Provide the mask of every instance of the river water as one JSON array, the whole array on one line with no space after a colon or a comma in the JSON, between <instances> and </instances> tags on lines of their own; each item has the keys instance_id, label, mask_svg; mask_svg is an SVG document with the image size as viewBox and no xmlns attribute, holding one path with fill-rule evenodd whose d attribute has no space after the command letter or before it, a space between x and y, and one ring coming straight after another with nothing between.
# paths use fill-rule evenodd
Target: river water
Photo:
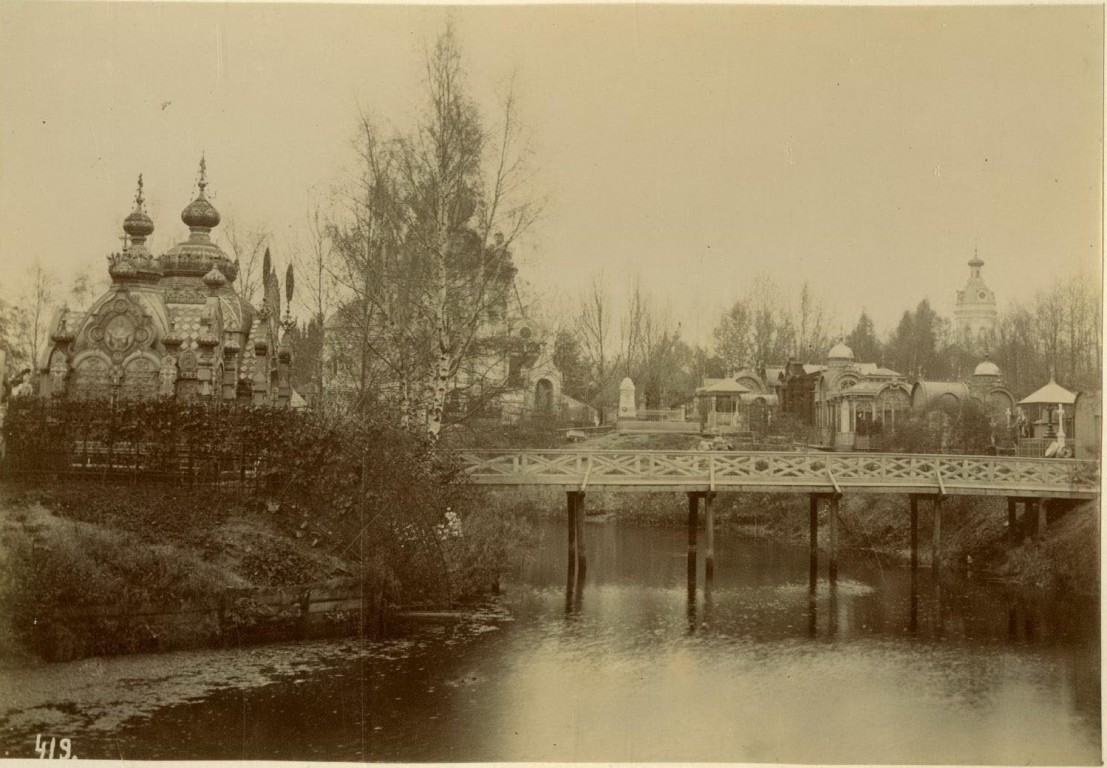
<instances>
[{"instance_id":1,"label":"river water","mask_svg":"<svg viewBox=\"0 0 1107 768\"><path fill-rule=\"evenodd\" d=\"M869 555L843 560L835 589L825 583L825 564L812 598L806 550L718 533L714 578L706 585L701 561L694 594L687 588L685 531L607 523L587 525L588 569L583 585L566 590L564 528L539 525L541 543L526 570L480 612L452 625L423 625L385 642L338 640L91 660L0 673L0 724L4 757L33 757L35 735L70 738L72 751L81 758L444 761L709 761L828 763L1090 764L1100 762L1100 654L1098 609L1011 592L978 576L912 574Z\"/></svg>"}]
</instances>

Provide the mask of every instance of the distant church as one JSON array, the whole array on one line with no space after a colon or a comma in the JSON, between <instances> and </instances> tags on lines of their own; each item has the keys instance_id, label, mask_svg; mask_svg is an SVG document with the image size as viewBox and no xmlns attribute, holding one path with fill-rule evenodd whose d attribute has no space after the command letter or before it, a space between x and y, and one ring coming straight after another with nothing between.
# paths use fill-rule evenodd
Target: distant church
<instances>
[{"instance_id":1,"label":"distant church","mask_svg":"<svg viewBox=\"0 0 1107 768\"><path fill-rule=\"evenodd\" d=\"M954 314L956 338L968 349L988 349L994 340L998 313L994 294L984 282L980 272L984 263L975 252L973 259L968 262L970 269L970 277L963 289L957 292Z\"/></svg>"},{"instance_id":2,"label":"distant church","mask_svg":"<svg viewBox=\"0 0 1107 768\"><path fill-rule=\"evenodd\" d=\"M111 288L85 311L59 310L50 327L50 341L39 364L40 395L70 399L133 400L172 397L188 400L230 400L253 404L289 404L292 395L289 379L291 353L287 342L281 344L280 287L266 251L261 307L255 308L234 289L239 268L211 238L211 231L220 223L220 214L206 197L206 164L201 158L197 197L182 210L181 219L190 229L189 237L156 257L145 245L155 226L145 209L141 175L133 211L123 220L124 249L108 257Z\"/></svg>"}]
</instances>

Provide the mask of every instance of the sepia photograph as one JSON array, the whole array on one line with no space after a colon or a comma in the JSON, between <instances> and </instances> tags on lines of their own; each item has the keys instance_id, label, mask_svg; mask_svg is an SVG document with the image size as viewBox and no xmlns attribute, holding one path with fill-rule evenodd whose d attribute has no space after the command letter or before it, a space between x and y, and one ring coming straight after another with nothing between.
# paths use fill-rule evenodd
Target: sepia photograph
<instances>
[{"instance_id":1,"label":"sepia photograph","mask_svg":"<svg viewBox=\"0 0 1107 768\"><path fill-rule=\"evenodd\" d=\"M1104 151L1104 5L427 4L0 0L0 765L39 759L328 763L604 763L1102 765L1101 510Z\"/></svg>"}]
</instances>

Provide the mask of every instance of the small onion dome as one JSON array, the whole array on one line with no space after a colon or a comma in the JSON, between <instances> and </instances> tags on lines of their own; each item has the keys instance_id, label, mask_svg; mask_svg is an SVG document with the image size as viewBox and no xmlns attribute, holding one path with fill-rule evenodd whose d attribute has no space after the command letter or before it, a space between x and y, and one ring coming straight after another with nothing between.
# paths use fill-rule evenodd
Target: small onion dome
<instances>
[{"instance_id":1,"label":"small onion dome","mask_svg":"<svg viewBox=\"0 0 1107 768\"><path fill-rule=\"evenodd\" d=\"M828 358L832 360L854 360L854 354L852 349L843 342L840 342L831 348L828 354Z\"/></svg>"},{"instance_id":2,"label":"small onion dome","mask_svg":"<svg viewBox=\"0 0 1107 768\"><path fill-rule=\"evenodd\" d=\"M168 347L177 347L184 343L184 339L177 330L174 323L171 323L169 331L163 339L163 344Z\"/></svg>"},{"instance_id":3,"label":"small onion dome","mask_svg":"<svg viewBox=\"0 0 1107 768\"><path fill-rule=\"evenodd\" d=\"M109 268L109 273L114 280L125 280L134 278L137 274L137 269L126 256L122 255L113 261Z\"/></svg>"},{"instance_id":4,"label":"small onion dome","mask_svg":"<svg viewBox=\"0 0 1107 768\"><path fill-rule=\"evenodd\" d=\"M978 364L974 371L974 376L990 376L997 377L1001 375L1001 371L997 365L986 358L985 360Z\"/></svg>"},{"instance_id":5,"label":"small onion dome","mask_svg":"<svg viewBox=\"0 0 1107 768\"><path fill-rule=\"evenodd\" d=\"M154 230L154 224L151 218L143 210L134 210L124 220L123 229L135 242L144 241Z\"/></svg>"},{"instance_id":6,"label":"small onion dome","mask_svg":"<svg viewBox=\"0 0 1107 768\"><path fill-rule=\"evenodd\" d=\"M219 341L212 332L208 330L198 338L197 343L200 347L209 349L218 346Z\"/></svg>"},{"instance_id":7,"label":"small onion dome","mask_svg":"<svg viewBox=\"0 0 1107 768\"><path fill-rule=\"evenodd\" d=\"M56 344L63 345L71 343L75 337L73 333L66 327L62 326L57 329L51 336L51 338Z\"/></svg>"},{"instance_id":8,"label":"small onion dome","mask_svg":"<svg viewBox=\"0 0 1107 768\"><path fill-rule=\"evenodd\" d=\"M234 354L238 353L240 348L237 342L232 339L225 341L223 347L224 352Z\"/></svg>"},{"instance_id":9,"label":"small onion dome","mask_svg":"<svg viewBox=\"0 0 1107 768\"><path fill-rule=\"evenodd\" d=\"M223 273L219 270L217 266L213 265L209 271L204 275L203 280L204 284L214 291L226 285L227 280Z\"/></svg>"},{"instance_id":10,"label":"small onion dome","mask_svg":"<svg viewBox=\"0 0 1107 768\"><path fill-rule=\"evenodd\" d=\"M154 223L145 210L144 203L142 174L138 178L134 210L124 219L123 230L138 244L142 244L145 240L154 230Z\"/></svg>"},{"instance_id":11,"label":"small onion dome","mask_svg":"<svg viewBox=\"0 0 1107 768\"><path fill-rule=\"evenodd\" d=\"M259 355L265 355L268 351L268 342L264 339L257 339L254 344L254 349L255 353Z\"/></svg>"},{"instance_id":12,"label":"small onion dome","mask_svg":"<svg viewBox=\"0 0 1107 768\"><path fill-rule=\"evenodd\" d=\"M984 261L974 254L974 257L968 262L968 266L976 268L984 266Z\"/></svg>"}]
</instances>

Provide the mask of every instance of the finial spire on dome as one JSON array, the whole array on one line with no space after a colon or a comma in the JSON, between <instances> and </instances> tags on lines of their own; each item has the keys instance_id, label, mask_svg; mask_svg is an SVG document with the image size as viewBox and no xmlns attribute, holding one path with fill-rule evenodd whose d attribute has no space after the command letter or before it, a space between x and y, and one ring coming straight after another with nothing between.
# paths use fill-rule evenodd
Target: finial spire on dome
<instances>
[{"instance_id":1,"label":"finial spire on dome","mask_svg":"<svg viewBox=\"0 0 1107 768\"><path fill-rule=\"evenodd\" d=\"M198 179L199 196L204 197L207 184L206 175L206 155L202 151L199 167L199 181Z\"/></svg>"},{"instance_id":2,"label":"finial spire on dome","mask_svg":"<svg viewBox=\"0 0 1107 768\"><path fill-rule=\"evenodd\" d=\"M134 209L125 219L123 225L124 232L129 238L129 242L124 243L124 250L135 245L140 250L144 250L144 244L147 237L154 232L154 223L145 210L144 204L145 200L143 193L143 175L139 174L137 184Z\"/></svg>"},{"instance_id":3,"label":"finial spire on dome","mask_svg":"<svg viewBox=\"0 0 1107 768\"><path fill-rule=\"evenodd\" d=\"M143 176L140 172L137 182L137 191L135 199L135 211L144 211L143 180Z\"/></svg>"}]
</instances>

